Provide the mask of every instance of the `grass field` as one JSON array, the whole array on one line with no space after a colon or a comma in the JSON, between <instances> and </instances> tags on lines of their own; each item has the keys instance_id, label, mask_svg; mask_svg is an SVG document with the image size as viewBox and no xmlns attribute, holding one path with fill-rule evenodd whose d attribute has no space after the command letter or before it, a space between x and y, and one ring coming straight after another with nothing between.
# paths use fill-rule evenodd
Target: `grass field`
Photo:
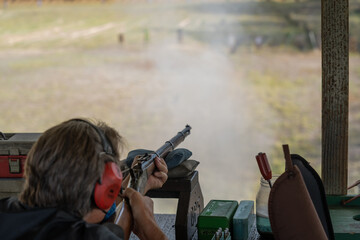
<instances>
[{"instance_id":1,"label":"grass field","mask_svg":"<svg viewBox=\"0 0 360 240\"><path fill-rule=\"evenodd\" d=\"M40 7L33 3L24 4L10 3L0 11L0 132L40 132L68 118L81 116L104 120L117 129L128 141L128 150L139 148L155 149L189 123L193 128L192 133L182 146L193 151L193 159L199 160L200 181L206 202L211 199L254 199L260 176L254 157L260 150L267 153L275 172L283 172L281 145L288 142L293 153L303 155L320 172L321 114L321 53L319 49L320 23L320 7L318 1L293 2L227 1L177 2L154 2L73 3L67 2L44 2ZM359 174L360 98L358 94L360 87L360 58L357 52L358 1L352 1L350 24L353 51L350 58L350 111L349 182L357 181Z\"/></svg>"}]
</instances>

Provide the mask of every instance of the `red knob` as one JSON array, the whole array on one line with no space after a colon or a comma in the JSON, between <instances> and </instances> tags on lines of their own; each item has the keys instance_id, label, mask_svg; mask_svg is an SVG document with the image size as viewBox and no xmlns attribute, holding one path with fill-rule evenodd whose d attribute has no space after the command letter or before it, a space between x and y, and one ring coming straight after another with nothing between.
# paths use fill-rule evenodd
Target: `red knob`
<instances>
[{"instance_id":1,"label":"red knob","mask_svg":"<svg viewBox=\"0 0 360 240\"><path fill-rule=\"evenodd\" d=\"M256 157L257 163L259 168L262 175L265 180L270 180L272 177L272 173L267 157L265 153L261 153L261 151Z\"/></svg>"}]
</instances>

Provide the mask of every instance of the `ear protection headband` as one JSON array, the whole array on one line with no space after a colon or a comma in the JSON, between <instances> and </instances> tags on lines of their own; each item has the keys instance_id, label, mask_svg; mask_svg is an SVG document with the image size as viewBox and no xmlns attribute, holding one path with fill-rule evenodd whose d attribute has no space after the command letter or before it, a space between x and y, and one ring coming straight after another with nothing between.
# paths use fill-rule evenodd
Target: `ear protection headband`
<instances>
[{"instance_id":1,"label":"ear protection headband","mask_svg":"<svg viewBox=\"0 0 360 240\"><path fill-rule=\"evenodd\" d=\"M105 165L103 173L100 179L96 184L94 190L94 197L95 205L100 209L104 210L110 208L113 204L119 193L121 188L122 178L122 174L118 165L114 161L109 159L110 160L105 160ZM101 129L100 129L93 124L87 121L80 119L74 119L75 121L79 121L84 122L91 126L97 133L101 140L104 152L107 155L114 156L114 152L112 147L106 136Z\"/></svg>"}]
</instances>

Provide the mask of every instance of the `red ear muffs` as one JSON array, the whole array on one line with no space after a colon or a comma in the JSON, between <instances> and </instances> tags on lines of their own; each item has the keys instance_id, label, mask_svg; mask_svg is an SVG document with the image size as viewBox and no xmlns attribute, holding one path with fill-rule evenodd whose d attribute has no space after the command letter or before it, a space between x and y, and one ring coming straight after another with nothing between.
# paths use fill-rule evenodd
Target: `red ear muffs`
<instances>
[{"instance_id":1,"label":"red ear muffs","mask_svg":"<svg viewBox=\"0 0 360 240\"><path fill-rule=\"evenodd\" d=\"M96 183L94 193L94 198L96 206L101 209L105 210L111 207L120 192L122 180L122 174L117 164L113 162L106 162L105 167L100 183Z\"/></svg>"}]
</instances>

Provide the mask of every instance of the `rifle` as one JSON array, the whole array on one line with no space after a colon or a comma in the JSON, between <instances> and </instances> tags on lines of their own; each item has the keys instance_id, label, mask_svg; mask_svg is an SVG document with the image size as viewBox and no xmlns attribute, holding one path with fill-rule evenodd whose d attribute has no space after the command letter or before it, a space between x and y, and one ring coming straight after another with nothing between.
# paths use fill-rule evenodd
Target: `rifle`
<instances>
[{"instance_id":1,"label":"rifle","mask_svg":"<svg viewBox=\"0 0 360 240\"><path fill-rule=\"evenodd\" d=\"M130 186L142 194L144 194L145 188L148 178L153 172L155 169L154 159L157 157L164 158L180 144L190 133L191 127L187 124L186 127L175 136L168 141L166 141L164 145L154 152L153 153L149 153L142 155L137 158L137 162L130 170L131 181L130 182Z\"/></svg>"}]
</instances>

